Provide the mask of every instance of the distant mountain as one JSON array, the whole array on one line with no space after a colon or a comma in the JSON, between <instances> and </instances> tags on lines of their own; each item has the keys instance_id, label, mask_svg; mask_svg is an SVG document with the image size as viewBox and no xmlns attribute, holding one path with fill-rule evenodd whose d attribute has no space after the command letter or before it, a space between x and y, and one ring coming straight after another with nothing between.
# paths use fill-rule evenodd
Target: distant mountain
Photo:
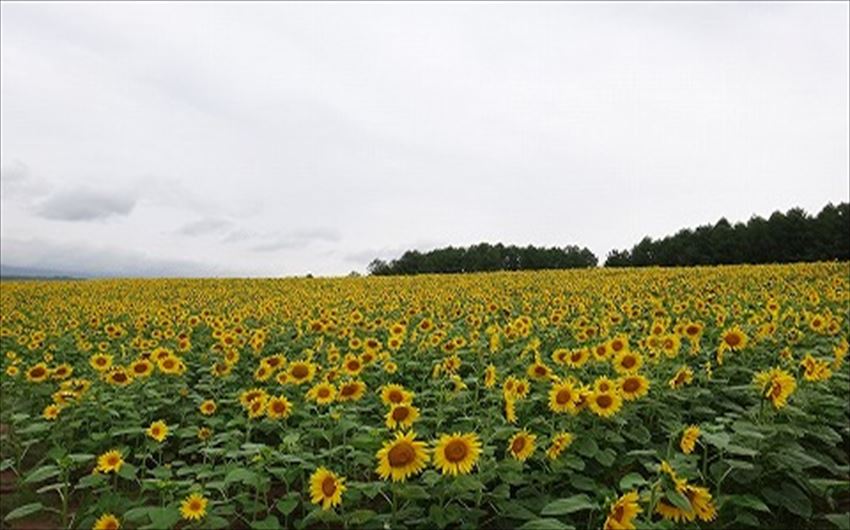
<instances>
[{"instance_id":1,"label":"distant mountain","mask_svg":"<svg viewBox=\"0 0 850 530\"><path fill-rule=\"evenodd\" d=\"M7 279L81 279L86 277L86 275L71 271L25 267L12 266L0 264L0 278Z\"/></svg>"}]
</instances>

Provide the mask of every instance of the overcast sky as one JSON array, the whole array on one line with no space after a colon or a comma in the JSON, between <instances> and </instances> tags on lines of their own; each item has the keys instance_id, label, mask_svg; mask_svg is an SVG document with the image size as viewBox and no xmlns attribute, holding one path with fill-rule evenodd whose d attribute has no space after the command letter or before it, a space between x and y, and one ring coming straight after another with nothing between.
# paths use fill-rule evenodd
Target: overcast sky
<instances>
[{"instance_id":1,"label":"overcast sky","mask_svg":"<svg viewBox=\"0 0 850 530\"><path fill-rule=\"evenodd\" d=\"M405 249L490 242L589 247L602 260L611 248L628 248L645 235L660 236L726 216L732 222L799 205L814 214L827 203L848 201L848 92L848 3L772 3L399 3L1 3L0 150L2 161L2 264L123 275L333 275L364 270L373 257L392 258Z\"/></svg>"}]
</instances>

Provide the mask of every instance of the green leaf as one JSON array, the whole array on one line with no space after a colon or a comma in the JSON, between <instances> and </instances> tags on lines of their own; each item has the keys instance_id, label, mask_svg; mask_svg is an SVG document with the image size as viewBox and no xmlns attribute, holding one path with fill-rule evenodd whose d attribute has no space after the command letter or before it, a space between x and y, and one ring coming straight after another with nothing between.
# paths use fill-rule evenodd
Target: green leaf
<instances>
[{"instance_id":1,"label":"green leaf","mask_svg":"<svg viewBox=\"0 0 850 530\"><path fill-rule=\"evenodd\" d=\"M573 444L573 446L578 453L584 456L589 458L595 456L599 449L597 443L593 438L587 437L579 437Z\"/></svg>"},{"instance_id":2,"label":"green leaf","mask_svg":"<svg viewBox=\"0 0 850 530\"><path fill-rule=\"evenodd\" d=\"M23 482L27 484L40 482L42 481L59 475L60 469L54 465L45 465L35 470L26 476Z\"/></svg>"},{"instance_id":3,"label":"green leaf","mask_svg":"<svg viewBox=\"0 0 850 530\"><path fill-rule=\"evenodd\" d=\"M170 528L179 521L181 517L180 513L176 507L168 507L160 508L156 507L150 509L149 514L152 524L151 528L164 529Z\"/></svg>"},{"instance_id":4,"label":"green leaf","mask_svg":"<svg viewBox=\"0 0 850 530\"><path fill-rule=\"evenodd\" d=\"M25 517L41 511L44 507L41 502L35 502L17 508L13 510L6 515L3 520L5 521L9 521Z\"/></svg>"},{"instance_id":5,"label":"green leaf","mask_svg":"<svg viewBox=\"0 0 850 530\"><path fill-rule=\"evenodd\" d=\"M375 511L366 509L359 509L361 510L356 510L347 515L349 524L357 526L365 523L372 519L377 515Z\"/></svg>"},{"instance_id":6,"label":"green leaf","mask_svg":"<svg viewBox=\"0 0 850 530\"><path fill-rule=\"evenodd\" d=\"M595 458L599 463L606 467L610 467L614 462L616 458L616 452L609 448L602 451L596 452Z\"/></svg>"},{"instance_id":7,"label":"green leaf","mask_svg":"<svg viewBox=\"0 0 850 530\"><path fill-rule=\"evenodd\" d=\"M823 517L830 522L840 529L845 530L850 530L850 516L846 513L841 514L828 514Z\"/></svg>"},{"instance_id":8,"label":"green leaf","mask_svg":"<svg viewBox=\"0 0 850 530\"><path fill-rule=\"evenodd\" d=\"M133 523L137 523L145 520L148 516L151 508L146 506L142 506L128 510L123 514L122 519Z\"/></svg>"},{"instance_id":9,"label":"green leaf","mask_svg":"<svg viewBox=\"0 0 850 530\"><path fill-rule=\"evenodd\" d=\"M203 523L200 527L204 529L211 530L218 530L230 527L230 522L226 519L222 517L215 515L210 514L205 517Z\"/></svg>"},{"instance_id":10,"label":"green leaf","mask_svg":"<svg viewBox=\"0 0 850 530\"><path fill-rule=\"evenodd\" d=\"M121 477L128 480L132 480L136 478L136 473L137 469L134 465L124 462L121 467L117 474Z\"/></svg>"},{"instance_id":11,"label":"green leaf","mask_svg":"<svg viewBox=\"0 0 850 530\"><path fill-rule=\"evenodd\" d=\"M573 530L575 527L567 525L556 519L548 518L542 518L529 521L519 527L519 530Z\"/></svg>"},{"instance_id":12,"label":"green leaf","mask_svg":"<svg viewBox=\"0 0 850 530\"><path fill-rule=\"evenodd\" d=\"M731 454L734 454L742 456L756 456L760 453L756 450L732 444L728 444L724 449Z\"/></svg>"},{"instance_id":13,"label":"green leaf","mask_svg":"<svg viewBox=\"0 0 850 530\"><path fill-rule=\"evenodd\" d=\"M646 479L637 473L633 472L628 474L620 479L619 486L622 491L628 491L634 489L647 483Z\"/></svg>"},{"instance_id":14,"label":"green leaf","mask_svg":"<svg viewBox=\"0 0 850 530\"><path fill-rule=\"evenodd\" d=\"M252 471L242 468L237 468L228 472L224 480L228 484L236 482L241 482L247 484L249 484L256 480L256 474Z\"/></svg>"},{"instance_id":15,"label":"green leaf","mask_svg":"<svg viewBox=\"0 0 850 530\"><path fill-rule=\"evenodd\" d=\"M592 509L597 509L598 505L590 500L586 494L579 494L570 497L553 501L546 505L541 511L541 515L563 515L583 510Z\"/></svg>"},{"instance_id":16,"label":"green leaf","mask_svg":"<svg viewBox=\"0 0 850 530\"><path fill-rule=\"evenodd\" d=\"M588 477L584 475L578 474L574 474L571 479L571 483L577 490L592 492L596 491L598 487L595 481Z\"/></svg>"},{"instance_id":17,"label":"green leaf","mask_svg":"<svg viewBox=\"0 0 850 530\"><path fill-rule=\"evenodd\" d=\"M253 530L278 530L281 526L279 520L274 515L270 515L263 520L252 523L250 527Z\"/></svg>"},{"instance_id":18,"label":"green leaf","mask_svg":"<svg viewBox=\"0 0 850 530\"><path fill-rule=\"evenodd\" d=\"M277 509L284 515L289 515L297 506L299 501L295 498L286 498L278 500L276 504Z\"/></svg>"},{"instance_id":19,"label":"green leaf","mask_svg":"<svg viewBox=\"0 0 850 530\"><path fill-rule=\"evenodd\" d=\"M667 499L676 507L684 511L688 512L692 512L693 508L688 500L683 494L676 490L671 488L665 491Z\"/></svg>"},{"instance_id":20,"label":"green leaf","mask_svg":"<svg viewBox=\"0 0 850 530\"><path fill-rule=\"evenodd\" d=\"M741 495L731 495L726 498L728 502L743 507L767 513L771 513L770 508L762 501L754 495L748 494L743 494Z\"/></svg>"},{"instance_id":21,"label":"green leaf","mask_svg":"<svg viewBox=\"0 0 850 530\"><path fill-rule=\"evenodd\" d=\"M96 455L90 454L85 454L79 453L77 454L72 454L68 455L72 462L76 464L80 464L85 463L94 459Z\"/></svg>"},{"instance_id":22,"label":"green leaf","mask_svg":"<svg viewBox=\"0 0 850 530\"><path fill-rule=\"evenodd\" d=\"M95 474L91 475L87 475L83 477L79 480L77 484L77 488L80 489L88 488L97 486L107 481L107 477L102 474Z\"/></svg>"}]
</instances>

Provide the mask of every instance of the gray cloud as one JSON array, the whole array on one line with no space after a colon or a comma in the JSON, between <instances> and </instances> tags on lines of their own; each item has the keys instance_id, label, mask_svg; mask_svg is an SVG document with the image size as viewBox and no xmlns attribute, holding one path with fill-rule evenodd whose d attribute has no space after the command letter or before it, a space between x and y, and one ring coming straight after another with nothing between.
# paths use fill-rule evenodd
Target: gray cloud
<instances>
[{"instance_id":1,"label":"gray cloud","mask_svg":"<svg viewBox=\"0 0 850 530\"><path fill-rule=\"evenodd\" d=\"M3 265L10 267L44 270L50 270L54 274L64 274L100 277L168 277L181 276L204 277L233 275L234 270L216 265L189 260L159 258L142 251L118 250L105 245L98 245L77 241L57 241L41 239L25 239L3 238L0 242L0 247L4 258Z\"/></svg>"},{"instance_id":2,"label":"gray cloud","mask_svg":"<svg viewBox=\"0 0 850 530\"><path fill-rule=\"evenodd\" d=\"M147 249L150 258L218 263L245 274L342 274L377 257L391 258L410 248L490 242L587 246L601 258L608 251L726 216L732 222L798 205L814 213L827 202L846 200L850 140L848 2L598 3L380 3L172 3L0 2L2 205L2 237L51 242L58 220L110 220L62 224L67 241L104 241L105 249L120 253ZM93 194L73 190L114 190Z\"/></svg>"},{"instance_id":3,"label":"gray cloud","mask_svg":"<svg viewBox=\"0 0 850 530\"><path fill-rule=\"evenodd\" d=\"M205 218L197 221L186 224L179 228L176 232L177 234L189 236L197 236L215 233L219 233L232 225L230 221L224 219L210 218Z\"/></svg>"},{"instance_id":4,"label":"gray cloud","mask_svg":"<svg viewBox=\"0 0 850 530\"><path fill-rule=\"evenodd\" d=\"M274 237L262 243L253 246L252 250L259 252L272 252L282 250L303 248L314 243L335 243L341 240L341 236L336 230L325 228L313 228L293 231L286 234Z\"/></svg>"},{"instance_id":5,"label":"gray cloud","mask_svg":"<svg viewBox=\"0 0 850 530\"><path fill-rule=\"evenodd\" d=\"M108 218L114 216L126 216L133 210L138 198L127 192L115 192L101 191L84 188L79 188L71 190L58 192L50 197L37 208L37 215L49 219L69 221L89 221Z\"/></svg>"}]
</instances>

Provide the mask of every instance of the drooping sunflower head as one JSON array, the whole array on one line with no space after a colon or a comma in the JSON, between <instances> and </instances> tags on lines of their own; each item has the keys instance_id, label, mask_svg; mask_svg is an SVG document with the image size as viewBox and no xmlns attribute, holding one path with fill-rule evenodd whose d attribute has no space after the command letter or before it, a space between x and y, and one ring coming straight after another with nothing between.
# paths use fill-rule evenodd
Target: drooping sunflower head
<instances>
[{"instance_id":1,"label":"drooping sunflower head","mask_svg":"<svg viewBox=\"0 0 850 530\"><path fill-rule=\"evenodd\" d=\"M551 460L557 459L564 450L572 444L574 437L570 432L563 432L556 433L552 438L550 446L547 450L546 455Z\"/></svg>"},{"instance_id":2,"label":"drooping sunflower head","mask_svg":"<svg viewBox=\"0 0 850 530\"><path fill-rule=\"evenodd\" d=\"M636 491L630 491L621 496L618 500L611 505L609 513L603 527L604 530L616 530L634 528L633 520L642 510L638 504L639 496Z\"/></svg>"},{"instance_id":3,"label":"drooping sunflower head","mask_svg":"<svg viewBox=\"0 0 850 530\"><path fill-rule=\"evenodd\" d=\"M390 479L394 481L405 481L409 476L419 473L426 465L429 459L425 442L416 441L416 434L412 431L405 433L397 433L394 439L385 443L376 455L378 462L376 472L384 479Z\"/></svg>"},{"instance_id":4,"label":"drooping sunflower head","mask_svg":"<svg viewBox=\"0 0 850 530\"><path fill-rule=\"evenodd\" d=\"M93 530L120 530L120 522L118 518L114 515L110 513L104 513L96 520L93 526Z\"/></svg>"},{"instance_id":5,"label":"drooping sunflower head","mask_svg":"<svg viewBox=\"0 0 850 530\"><path fill-rule=\"evenodd\" d=\"M323 510L329 510L341 503L342 495L347 488L344 484L345 479L323 467L319 467L310 477L310 485L311 503L321 505Z\"/></svg>"},{"instance_id":6,"label":"drooping sunflower head","mask_svg":"<svg viewBox=\"0 0 850 530\"><path fill-rule=\"evenodd\" d=\"M433 452L434 465L440 470L443 475L450 475L469 474L477 462L481 452L482 445L476 433L456 433L441 436L437 442Z\"/></svg>"},{"instance_id":7,"label":"drooping sunflower head","mask_svg":"<svg viewBox=\"0 0 850 530\"><path fill-rule=\"evenodd\" d=\"M694 451L695 444L700 434L700 428L696 425L691 425L684 430L680 443L681 450L686 454L690 454Z\"/></svg>"}]
</instances>

